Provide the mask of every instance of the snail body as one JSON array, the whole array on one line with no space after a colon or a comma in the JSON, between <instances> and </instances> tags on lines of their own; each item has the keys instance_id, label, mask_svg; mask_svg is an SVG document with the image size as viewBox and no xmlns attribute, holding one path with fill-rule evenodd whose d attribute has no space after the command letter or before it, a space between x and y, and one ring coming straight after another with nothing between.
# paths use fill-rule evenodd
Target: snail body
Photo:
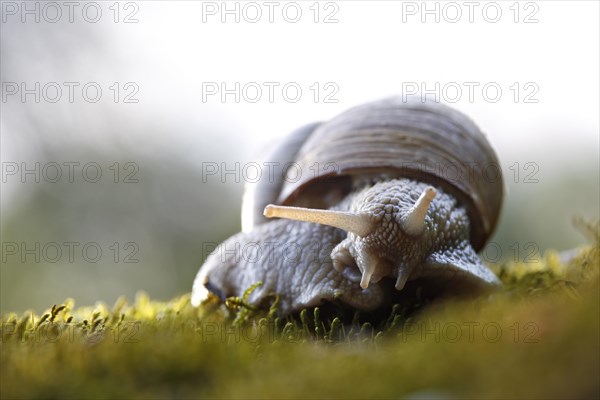
<instances>
[{"instance_id":1,"label":"snail body","mask_svg":"<svg viewBox=\"0 0 600 400\"><path fill-rule=\"evenodd\" d=\"M265 180L247 186L242 212L243 231L227 240L205 261L194 282L191 302L196 306L211 292L222 298L241 295L249 287L260 280L263 284L252 292L248 301L258 306L278 295L281 316L330 301L364 311L375 310L389 302L391 292L403 291L408 281L436 281L459 292L498 285L498 279L483 263L477 254L492 233L499 213L503 194L503 184L499 172L491 178L484 174L490 165L497 168L498 161L486 138L468 118L454 110L436 103L406 103L394 98L354 108L325 123L308 125L294 132L276 148L267 159L281 166L293 161L305 173L299 179ZM451 166L455 172L450 179L438 166Z\"/></svg>"}]
</instances>

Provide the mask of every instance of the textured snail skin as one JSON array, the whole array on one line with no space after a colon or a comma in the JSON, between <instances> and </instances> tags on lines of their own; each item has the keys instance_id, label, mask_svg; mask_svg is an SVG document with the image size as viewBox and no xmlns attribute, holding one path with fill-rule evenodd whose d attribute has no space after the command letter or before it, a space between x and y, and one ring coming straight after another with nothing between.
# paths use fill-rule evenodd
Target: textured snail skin
<instances>
[{"instance_id":1,"label":"textured snail skin","mask_svg":"<svg viewBox=\"0 0 600 400\"><path fill-rule=\"evenodd\" d=\"M263 283L251 293L248 302L254 305L260 305L279 296L279 315L285 315L303 308L319 305L325 300L331 301L335 299L354 308L365 310L378 308L383 303L383 292L380 286L375 284L364 290L357 284L360 279L358 272L349 270L341 273L333 268L330 253L334 246L346 237L345 231L327 226L286 220L276 220L258 226L250 233L239 233L229 238L212 254L208 257L195 279L192 295L192 304L196 306L202 302L209 291L224 299L231 296L241 296L247 288L259 281ZM236 252L227 250L235 249L239 243L240 250Z\"/></svg>"},{"instance_id":2,"label":"textured snail skin","mask_svg":"<svg viewBox=\"0 0 600 400\"><path fill-rule=\"evenodd\" d=\"M371 184L350 194L334 208L368 213L374 222L375 230L363 238L336 228L310 223L285 220L275 220L256 226L253 231L232 236L206 260L195 279L191 302L198 306L210 290L223 299L230 296L241 296L247 288L259 281L264 283L250 295L249 304L260 305L279 295L279 314L284 315L328 301L335 301L360 310L372 310L384 305L388 298L385 291L394 290L393 286L381 284L384 278L392 278L400 290L406 281L422 278L442 278L450 285L468 284L482 287L499 284L497 278L481 261L469 241L469 221L465 209L459 206L454 198L438 188L425 217L424 231L417 235L409 235L402 229L402 222L407 212L430 185L406 179L396 179ZM360 281L365 265L376 265L375 270L366 289L361 288Z\"/></svg>"}]
</instances>

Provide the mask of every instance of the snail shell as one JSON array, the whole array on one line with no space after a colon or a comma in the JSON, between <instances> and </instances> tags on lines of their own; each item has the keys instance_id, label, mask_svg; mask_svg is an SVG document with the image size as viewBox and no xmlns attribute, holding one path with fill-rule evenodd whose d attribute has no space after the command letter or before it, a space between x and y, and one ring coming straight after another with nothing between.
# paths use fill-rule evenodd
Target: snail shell
<instances>
[{"instance_id":1,"label":"snail shell","mask_svg":"<svg viewBox=\"0 0 600 400\"><path fill-rule=\"evenodd\" d=\"M456 110L435 102L424 103L419 100L404 102L399 98L392 98L355 107L320 125L312 124L297 130L278 146L269 159L276 160L283 166L293 161L297 164L293 171L301 170L300 178L290 177L277 181L278 194L259 198L248 196L245 207L252 209L257 221L265 221L262 217L264 207L272 203L292 206L297 205L320 208L329 208L339 201L340 195L326 197L322 195L332 188L345 194L354 188L348 178L353 180L384 174L390 178L404 177L442 188L466 207L471 224L470 240L475 250L480 250L493 232L499 216L503 199L504 187L498 158L484 135L471 119ZM265 193L258 189L253 193Z\"/></svg>"}]
</instances>

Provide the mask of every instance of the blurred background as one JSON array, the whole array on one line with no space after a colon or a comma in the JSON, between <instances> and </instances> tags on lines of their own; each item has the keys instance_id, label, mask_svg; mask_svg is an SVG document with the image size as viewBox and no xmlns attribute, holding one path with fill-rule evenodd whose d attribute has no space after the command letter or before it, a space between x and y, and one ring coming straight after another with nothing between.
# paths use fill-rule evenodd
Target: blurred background
<instances>
[{"instance_id":1,"label":"blurred background","mask_svg":"<svg viewBox=\"0 0 600 400\"><path fill-rule=\"evenodd\" d=\"M39 310L72 296L79 305L105 301L112 304L120 294L132 298L139 289L163 300L191 291L192 281L210 246L239 231L243 176L206 175L208 165L234 169L254 160L269 144L305 123L328 119L350 107L384 97L426 90L473 118L489 138L502 163L508 193L492 249L483 256L490 261L541 256L549 248L564 250L580 245L586 240L571 224L572 217L599 218L599 3L583 1L477 3L471 14L462 3L427 2L428 15L420 2L278 2L273 10L259 3L228 2L225 10L221 2L76 2L73 10L59 2L58 7L42 2L2 2L1 65L2 97L0 119L2 157L0 311ZM232 93L221 98L221 82L229 90L240 84L239 100ZM281 90L286 85L301 89L301 95ZM264 82L274 82L272 102ZM471 98L465 82L476 83ZM255 82L262 88L262 97L254 102L257 93Z\"/></svg>"}]
</instances>

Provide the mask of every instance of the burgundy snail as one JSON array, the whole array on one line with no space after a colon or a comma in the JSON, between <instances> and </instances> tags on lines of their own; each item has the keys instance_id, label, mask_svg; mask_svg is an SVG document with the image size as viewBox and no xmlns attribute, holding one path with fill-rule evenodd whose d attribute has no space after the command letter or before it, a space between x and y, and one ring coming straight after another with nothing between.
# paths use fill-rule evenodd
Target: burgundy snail
<instances>
[{"instance_id":1,"label":"burgundy snail","mask_svg":"<svg viewBox=\"0 0 600 400\"><path fill-rule=\"evenodd\" d=\"M477 256L494 230L502 204L504 187L497 157L484 135L470 119L456 110L436 102L404 101L399 98L391 98L352 108L327 122L310 124L294 132L273 149L262 164L271 166L257 182L246 185L242 209L242 231L223 242L206 260L194 281L191 303L197 306L211 293L223 299L232 296L241 296L253 283L262 282L248 297L248 303L258 306L267 305L279 296L278 312L282 316L329 302L364 311L376 310L390 301L392 292L402 291L408 281L433 286L452 292L477 291L500 284L497 278Z\"/></svg>"}]
</instances>

